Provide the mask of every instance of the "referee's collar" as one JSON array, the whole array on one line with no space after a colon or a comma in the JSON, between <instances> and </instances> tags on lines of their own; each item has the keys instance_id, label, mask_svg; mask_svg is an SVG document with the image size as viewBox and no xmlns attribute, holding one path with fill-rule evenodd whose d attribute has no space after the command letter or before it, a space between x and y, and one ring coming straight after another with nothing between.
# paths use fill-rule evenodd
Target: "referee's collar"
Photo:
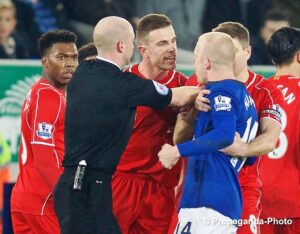
<instances>
[{"instance_id":1,"label":"referee's collar","mask_svg":"<svg viewBox=\"0 0 300 234\"><path fill-rule=\"evenodd\" d=\"M110 63L116 66L120 69L121 69L116 63L111 60L105 58L98 55L96 58L100 60L102 60Z\"/></svg>"}]
</instances>

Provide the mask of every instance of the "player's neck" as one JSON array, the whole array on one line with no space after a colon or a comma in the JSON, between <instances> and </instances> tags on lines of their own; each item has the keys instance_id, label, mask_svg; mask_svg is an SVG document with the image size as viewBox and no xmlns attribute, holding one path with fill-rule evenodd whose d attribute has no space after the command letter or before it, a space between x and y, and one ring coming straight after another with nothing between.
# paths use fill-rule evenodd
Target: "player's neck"
<instances>
[{"instance_id":1,"label":"player's neck","mask_svg":"<svg viewBox=\"0 0 300 234\"><path fill-rule=\"evenodd\" d=\"M244 70L234 76L241 82L246 83L246 81L247 81L249 77L249 73L247 69Z\"/></svg>"},{"instance_id":2,"label":"player's neck","mask_svg":"<svg viewBox=\"0 0 300 234\"><path fill-rule=\"evenodd\" d=\"M61 90L64 91L66 90L66 85L61 85L58 83L53 81L55 80L51 79L47 73L43 71L42 73L42 77L48 81L50 83L56 88Z\"/></svg>"},{"instance_id":3,"label":"player's neck","mask_svg":"<svg viewBox=\"0 0 300 234\"><path fill-rule=\"evenodd\" d=\"M151 80L155 80L157 81L162 79L167 75L169 71L162 70L156 67L155 67L148 63L144 61L142 61L138 66L139 72L146 78Z\"/></svg>"},{"instance_id":4,"label":"player's neck","mask_svg":"<svg viewBox=\"0 0 300 234\"><path fill-rule=\"evenodd\" d=\"M128 64L125 64L122 57L115 54L116 53L104 52L100 53L102 54L98 54L98 57L108 60L112 62L116 65L121 69L126 65Z\"/></svg>"},{"instance_id":5,"label":"player's neck","mask_svg":"<svg viewBox=\"0 0 300 234\"><path fill-rule=\"evenodd\" d=\"M298 69L299 64L296 64L296 65L293 63L289 65L277 66L276 69L276 76L280 76L289 75L297 77L300 77L299 67Z\"/></svg>"},{"instance_id":6,"label":"player's neck","mask_svg":"<svg viewBox=\"0 0 300 234\"><path fill-rule=\"evenodd\" d=\"M208 74L208 80L211 81L219 81L229 79L236 79L232 70L224 69L220 69L218 70L210 71Z\"/></svg>"}]
</instances>

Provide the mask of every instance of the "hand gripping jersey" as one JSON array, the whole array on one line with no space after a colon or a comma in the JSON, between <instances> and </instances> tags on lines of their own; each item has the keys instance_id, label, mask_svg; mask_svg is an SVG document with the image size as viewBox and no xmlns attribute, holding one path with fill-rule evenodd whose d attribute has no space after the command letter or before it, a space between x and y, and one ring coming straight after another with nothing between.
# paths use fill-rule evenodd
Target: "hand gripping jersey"
<instances>
[{"instance_id":1,"label":"hand gripping jersey","mask_svg":"<svg viewBox=\"0 0 300 234\"><path fill-rule=\"evenodd\" d=\"M181 203L179 208L189 208L206 207L211 208L233 219L238 219L241 217L242 205L242 200L240 188L237 176L238 171L248 162L247 158L243 158L232 157L218 151L232 143L236 130L241 136L244 142L248 142L256 136L258 126L256 110L252 99L246 89L243 83L235 80L226 80L218 82L209 82L205 87L211 90L211 94L207 95L210 101L212 108L210 112L199 112L196 122L194 140L177 145L181 155L189 157Z\"/></svg>"},{"instance_id":2,"label":"hand gripping jersey","mask_svg":"<svg viewBox=\"0 0 300 234\"><path fill-rule=\"evenodd\" d=\"M282 123L282 130L275 150L262 158L261 165L262 195L262 212L261 216L265 219L269 217L280 218L300 218L300 201L299 197L300 191L300 78L287 75L284 76L275 76L270 79L274 85L275 85L282 91L284 99L285 105L283 108Z\"/></svg>"},{"instance_id":3,"label":"hand gripping jersey","mask_svg":"<svg viewBox=\"0 0 300 234\"><path fill-rule=\"evenodd\" d=\"M173 132L177 116L177 112L170 107L168 107L163 110L157 110L147 107L137 106L134 128L130 139L125 151L121 157L117 170L117 171L142 174L150 177L156 181L168 186L177 186L181 168L181 163L179 163L171 170L165 169L158 160L158 153L164 143L173 144ZM167 76L162 79L157 81L158 82L165 85L170 88L178 87L184 85L187 78L181 73L172 70L168 72ZM138 69L138 64L135 64L127 70L143 78L143 76Z\"/></svg>"},{"instance_id":4,"label":"hand gripping jersey","mask_svg":"<svg viewBox=\"0 0 300 234\"><path fill-rule=\"evenodd\" d=\"M16 184L13 189L11 201L11 211L23 212L23 213L39 215L54 215L52 192L56 181L62 172L61 164L64 153L64 115L66 104L65 94L64 91L57 89L46 80L42 78L38 82L33 85L26 98L22 107L21 118L21 141L19 153L19 164L20 172ZM53 167L51 170L53 174L47 175L53 179L53 187L49 186L40 175L37 169L37 166L40 168ZM46 160L42 157L51 157L53 164L38 165L39 159Z\"/></svg>"}]
</instances>

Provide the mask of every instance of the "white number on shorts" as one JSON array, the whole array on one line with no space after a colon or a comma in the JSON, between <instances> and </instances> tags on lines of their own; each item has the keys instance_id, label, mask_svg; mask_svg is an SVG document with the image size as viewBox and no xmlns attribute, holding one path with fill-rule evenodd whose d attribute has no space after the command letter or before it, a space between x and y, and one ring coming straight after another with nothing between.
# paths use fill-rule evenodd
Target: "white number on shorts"
<instances>
[{"instance_id":1,"label":"white number on shorts","mask_svg":"<svg viewBox=\"0 0 300 234\"><path fill-rule=\"evenodd\" d=\"M180 223L178 223L177 228L175 233L177 234L191 234L191 224L192 224L191 222L187 222L185 226L183 228L180 233L178 233L180 227Z\"/></svg>"}]
</instances>

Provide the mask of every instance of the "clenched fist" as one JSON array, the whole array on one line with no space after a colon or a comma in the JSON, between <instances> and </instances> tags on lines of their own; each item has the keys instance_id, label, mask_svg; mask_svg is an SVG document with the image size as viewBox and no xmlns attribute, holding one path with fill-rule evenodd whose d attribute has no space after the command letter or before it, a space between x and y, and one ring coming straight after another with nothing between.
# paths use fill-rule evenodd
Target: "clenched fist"
<instances>
[{"instance_id":1,"label":"clenched fist","mask_svg":"<svg viewBox=\"0 0 300 234\"><path fill-rule=\"evenodd\" d=\"M170 169L177 163L180 157L180 154L178 150L177 146L173 146L168 144L164 144L162 147L161 151L158 154L159 160L165 168Z\"/></svg>"}]
</instances>

